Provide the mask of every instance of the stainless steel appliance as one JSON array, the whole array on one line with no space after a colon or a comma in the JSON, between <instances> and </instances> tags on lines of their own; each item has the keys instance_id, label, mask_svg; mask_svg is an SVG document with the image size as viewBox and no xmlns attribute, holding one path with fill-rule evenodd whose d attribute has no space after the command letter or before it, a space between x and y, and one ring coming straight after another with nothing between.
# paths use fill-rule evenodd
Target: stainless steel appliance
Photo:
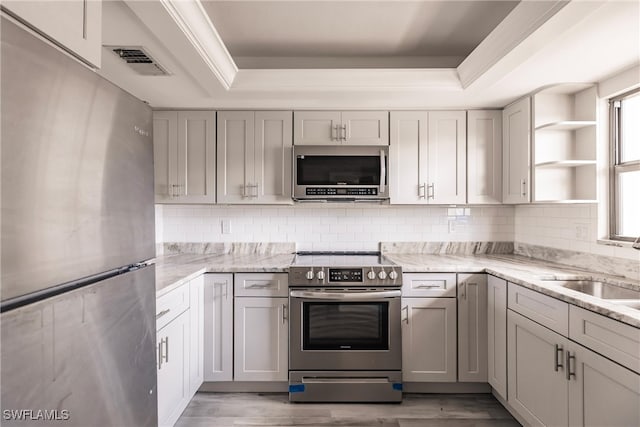
<instances>
[{"instance_id":1,"label":"stainless steel appliance","mask_svg":"<svg viewBox=\"0 0 640 427\"><path fill-rule=\"evenodd\" d=\"M1 216L1 343L1 391L2 425L47 425L55 421L71 426L157 426L155 339L155 267L144 263L155 255L154 228L152 114L148 106L55 49L3 16L1 24Z\"/></svg>"},{"instance_id":2,"label":"stainless steel appliance","mask_svg":"<svg viewBox=\"0 0 640 427\"><path fill-rule=\"evenodd\" d=\"M342 201L385 201L389 199L388 173L388 146L294 146L294 173L293 198L302 201L314 200L319 201L327 200Z\"/></svg>"},{"instance_id":3,"label":"stainless steel appliance","mask_svg":"<svg viewBox=\"0 0 640 427\"><path fill-rule=\"evenodd\" d=\"M335 254L299 253L289 271L290 326L289 343L289 396L291 401L315 402L338 401L396 402L402 400L402 351L400 313L401 281L402 275L401 268L377 254L367 253Z\"/></svg>"}]
</instances>

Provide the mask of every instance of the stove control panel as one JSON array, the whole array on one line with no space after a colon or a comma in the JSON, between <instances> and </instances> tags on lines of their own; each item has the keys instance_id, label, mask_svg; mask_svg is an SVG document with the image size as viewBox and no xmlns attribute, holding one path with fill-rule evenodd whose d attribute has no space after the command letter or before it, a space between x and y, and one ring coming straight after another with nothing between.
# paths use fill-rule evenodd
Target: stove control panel
<instances>
[{"instance_id":1,"label":"stove control panel","mask_svg":"<svg viewBox=\"0 0 640 427\"><path fill-rule=\"evenodd\" d=\"M395 266L355 267L340 267L292 266L289 271L289 286L298 286L319 285L332 286L337 285L360 286L401 286L401 267Z\"/></svg>"}]
</instances>

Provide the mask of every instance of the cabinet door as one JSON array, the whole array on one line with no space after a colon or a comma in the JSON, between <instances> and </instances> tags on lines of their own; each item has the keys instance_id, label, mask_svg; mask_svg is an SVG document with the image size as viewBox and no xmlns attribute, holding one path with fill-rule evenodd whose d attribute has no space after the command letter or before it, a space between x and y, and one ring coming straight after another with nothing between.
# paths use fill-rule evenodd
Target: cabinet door
<instances>
[{"instance_id":1,"label":"cabinet door","mask_svg":"<svg viewBox=\"0 0 640 427\"><path fill-rule=\"evenodd\" d=\"M202 384L204 380L203 370L204 350L204 295L203 291L204 279L203 274L195 279L191 280L189 284L190 304L189 308L190 318L189 330L190 334L189 357L189 381L190 395L193 396Z\"/></svg>"},{"instance_id":2,"label":"cabinet door","mask_svg":"<svg viewBox=\"0 0 640 427\"><path fill-rule=\"evenodd\" d=\"M160 426L173 426L188 404L191 397L189 390L189 312L188 309L157 332L158 359L157 363L158 367L157 375L158 387L158 421Z\"/></svg>"},{"instance_id":3,"label":"cabinet door","mask_svg":"<svg viewBox=\"0 0 640 427\"><path fill-rule=\"evenodd\" d=\"M173 202L172 198L177 195L177 152L178 148L177 144L178 136L178 113L174 111L154 111L153 116L154 165L155 189L155 199L156 203L169 203Z\"/></svg>"},{"instance_id":4,"label":"cabinet door","mask_svg":"<svg viewBox=\"0 0 640 427\"><path fill-rule=\"evenodd\" d=\"M390 168L390 203L395 204L427 204L426 192L427 178L426 172L427 156L427 126L428 116L426 112L390 112L390 154L389 159L391 163Z\"/></svg>"},{"instance_id":5,"label":"cabinet door","mask_svg":"<svg viewBox=\"0 0 640 427\"><path fill-rule=\"evenodd\" d=\"M427 201L432 204L466 204L466 111L437 111L428 113L428 126Z\"/></svg>"},{"instance_id":6,"label":"cabinet door","mask_svg":"<svg viewBox=\"0 0 640 427\"><path fill-rule=\"evenodd\" d=\"M232 381L233 377L233 274L204 274L204 381Z\"/></svg>"},{"instance_id":7,"label":"cabinet door","mask_svg":"<svg viewBox=\"0 0 640 427\"><path fill-rule=\"evenodd\" d=\"M487 285L487 308L488 312L487 319L488 367L488 382L493 388L503 399L507 400L507 283L505 280L489 275Z\"/></svg>"},{"instance_id":8,"label":"cabinet door","mask_svg":"<svg viewBox=\"0 0 640 427\"><path fill-rule=\"evenodd\" d=\"M571 372L575 374L569 382L569 393L570 399L569 426L600 426L615 427L640 426L640 375L621 366L577 344L571 344L568 349L575 358L571 360Z\"/></svg>"},{"instance_id":9,"label":"cabinet door","mask_svg":"<svg viewBox=\"0 0 640 427\"><path fill-rule=\"evenodd\" d=\"M531 120L530 105L530 98L526 97L506 107L503 112L503 203L509 204L526 203L530 201L530 125Z\"/></svg>"},{"instance_id":10,"label":"cabinet door","mask_svg":"<svg viewBox=\"0 0 640 427\"><path fill-rule=\"evenodd\" d=\"M386 111L354 111L350 112L342 112L341 117L341 124L343 128L343 143L351 145L389 145L389 113Z\"/></svg>"},{"instance_id":11,"label":"cabinet door","mask_svg":"<svg viewBox=\"0 0 640 427\"><path fill-rule=\"evenodd\" d=\"M208 111L179 111L178 116L178 132L177 175L178 197L173 199L178 203L215 203L215 113Z\"/></svg>"},{"instance_id":12,"label":"cabinet door","mask_svg":"<svg viewBox=\"0 0 640 427\"><path fill-rule=\"evenodd\" d=\"M234 314L234 381L286 381L288 377L288 322L287 318L288 298L264 298L240 297L235 299Z\"/></svg>"},{"instance_id":13,"label":"cabinet door","mask_svg":"<svg viewBox=\"0 0 640 427\"><path fill-rule=\"evenodd\" d=\"M10 13L37 30L37 31L91 65L97 68L101 67L102 39L102 1L74 0L59 1L41 0L3 0L2 4Z\"/></svg>"},{"instance_id":14,"label":"cabinet door","mask_svg":"<svg viewBox=\"0 0 640 427\"><path fill-rule=\"evenodd\" d=\"M480 273L474 274L458 274L458 381L465 382L487 382L487 275Z\"/></svg>"},{"instance_id":15,"label":"cabinet door","mask_svg":"<svg viewBox=\"0 0 640 427\"><path fill-rule=\"evenodd\" d=\"M498 110L492 111L467 111L467 118L467 202L475 204L499 204L502 200L502 112Z\"/></svg>"},{"instance_id":16,"label":"cabinet door","mask_svg":"<svg viewBox=\"0 0 640 427\"><path fill-rule=\"evenodd\" d=\"M342 143L341 114L336 111L294 111L294 145L334 145Z\"/></svg>"},{"instance_id":17,"label":"cabinet door","mask_svg":"<svg viewBox=\"0 0 640 427\"><path fill-rule=\"evenodd\" d=\"M564 352L567 348L568 341L564 337L508 309L508 402L523 418L530 426L568 426L568 390L569 382L565 379Z\"/></svg>"},{"instance_id":18,"label":"cabinet door","mask_svg":"<svg viewBox=\"0 0 640 427\"><path fill-rule=\"evenodd\" d=\"M456 382L456 360L457 362L456 345L456 298L402 298L403 309L402 328L403 362L403 381L420 382Z\"/></svg>"},{"instance_id":19,"label":"cabinet door","mask_svg":"<svg viewBox=\"0 0 640 427\"><path fill-rule=\"evenodd\" d=\"M251 202L256 203L276 204L281 203L292 204L292 113L288 111L272 111L268 112L255 112L255 176L254 183L257 187L251 189L259 196Z\"/></svg>"},{"instance_id":20,"label":"cabinet door","mask_svg":"<svg viewBox=\"0 0 640 427\"><path fill-rule=\"evenodd\" d=\"M218 115L217 142L217 159L218 203L251 203L258 198L258 189L254 172L255 159L254 128L254 113L247 111L220 111Z\"/></svg>"}]
</instances>

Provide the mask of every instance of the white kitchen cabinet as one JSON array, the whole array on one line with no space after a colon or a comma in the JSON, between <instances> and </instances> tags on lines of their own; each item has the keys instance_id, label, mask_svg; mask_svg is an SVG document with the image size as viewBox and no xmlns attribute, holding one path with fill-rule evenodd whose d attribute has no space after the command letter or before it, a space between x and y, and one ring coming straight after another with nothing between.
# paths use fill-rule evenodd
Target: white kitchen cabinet
<instances>
[{"instance_id":1,"label":"white kitchen cabinet","mask_svg":"<svg viewBox=\"0 0 640 427\"><path fill-rule=\"evenodd\" d=\"M204 274L204 281L204 381L233 381L233 274Z\"/></svg>"},{"instance_id":2,"label":"white kitchen cabinet","mask_svg":"<svg viewBox=\"0 0 640 427\"><path fill-rule=\"evenodd\" d=\"M102 0L71 0L61 1L39 0L2 0L2 6L13 16L23 22L56 44L95 68L100 68L101 64L102 42Z\"/></svg>"},{"instance_id":3,"label":"white kitchen cabinet","mask_svg":"<svg viewBox=\"0 0 640 427\"><path fill-rule=\"evenodd\" d=\"M530 194L531 183L530 178L530 142L531 104L530 97L526 97L506 106L503 112L503 203L510 204L528 203L531 199Z\"/></svg>"},{"instance_id":4,"label":"white kitchen cabinet","mask_svg":"<svg viewBox=\"0 0 640 427\"><path fill-rule=\"evenodd\" d=\"M571 357L571 378L569 382L569 426L598 426L617 427L640 426L640 375L621 366L598 354L577 344L569 343L568 350Z\"/></svg>"},{"instance_id":5,"label":"white kitchen cabinet","mask_svg":"<svg viewBox=\"0 0 640 427\"><path fill-rule=\"evenodd\" d=\"M189 311L187 310L177 316L157 332L157 361L158 405L158 426L173 426L187 405L192 396L189 389Z\"/></svg>"},{"instance_id":6,"label":"white kitchen cabinet","mask_svg":"<svg viewBox=\"0 0 640 427\"><path fill-rule=\"evenodd\" d=\"M217 182L218 188L217 199L218 203L249 204L267 204L292 203L291 193L292 165L292 113L288 111L220 111L218 115L217 144Z\"/></svg>"},{"instance_id":7,"label":"white kitchen cabinet","mask_svg":"<svg viewBox=\"0 0 640 427\"><path fill-rule=\"evenodd\" d=\"M502 112L498 110L476 110L467 112L467 204L500 204L502 200Z\"/></svg>"},{"instance_id":8,"label":"white kitchen cabinet","mask_svg":"<svg viewBox=\"0 0 640 427\"><path fill-rule=\"evenodd\" d=\"M597 136L597 87L591 84L562 84L540 90L532 96L534 127L532 142L533 162L533 202L596 202L596 158Z\"/></svg>"},{"instance_id":9,"label":"white kitchen cabinet","mask_svg":"<svg viewBox=\"0 0 640 427\"><path fill-rule=\"evenodd\" d=\"M154 116L154 159L156 203L174 203L178 204L195 203L215 203L215 131L216 125L215 112L209 111L155 111Z\"/></svg>"},{"instance_id":10,"label":"white kitchen cabinet","mask_svg":"<svg viewBox=\"0 0 640 427\"><path fill-rule=\"evenodd\" d=\"M466 111L436 111L434 112L391 112L390 121L390 157L392 164L390 182L390 201L394 204L464 204L466 200Z\"/></svg>"},{"instance_id":11,"label":"white kitchen cabinet","mask_svg":"<svg viewBox=\"0 0 640 427\"><path fill-rule=\"evenodd\" d=\"M487 274L480 273L472 274L458 274L458 297L457 301L458 327L458 382L488 382L487 364Z\"/></svg>"},{"instance_id":12,"label":"white kitchen cabinet","mask_svg":"<svg viewBox=\"0 0 640 427\"><path fill-rule=\"evenodd\" d=\"M288 381L288 299L281 297L274 298L254 297L236 297L234 311L234 381Z\"/></svg>"},{"instance_id":13,"label":"white kitchen cabinet","mask_svg":"<svg viewBox=\"0 0 640 427\"><path fill-rule=\"evenodd\" d=\"M505 280L489 275L487 281L487 339L488 351L487 355L488 359L488 381L496 393L506 400L507 398L507 283Z\"/></svg>"},{"instance_id":14,"label":"white kitchen cabinet","mask_svg":"<svg viewBox=\"0 0 640 427\"><path fill-rule=\"evenodd\" d=\"M508 404L517 411L530 426L568 426L568 399L569 383L565 377L566 363L564 359L564 352L567 348L568 340L559 334L509 309L508 312Z\"/></svg>"},{"instance_id":15,"label":"white kitchen cabinet","mask_svg":"<svg viewBox=\"0 0 640 427\"><path fill-rule=\"evenodd\" d=\"M456 298L406 298L402 297L402 312L403 382L455 382L457 374L456 333Z\"/></svg>"},{"instance_id":16,"label":"white kitchen cabinet","mask_svg":"<svg viewBox=\"0 0 640 427\"><path fill-rule=\"evenodd\" d=\"M294 111L294 145L338 145L342 144L355 145L389 145L389 126L388 111Z\"/></svg>"},{"instance_id":17,"label":"white kitchen cabinet","mask_svg":"<svg viewBox=\"0 0 640 427\"><path fill-rule=\"evenodd\" d=\"M200 275L189 282L189 293L190 297L189 314L190 318L189 331L190 342L189 347L189 388L191 397L195 394L204 381L204 330L204 276Z\"/></svg>"}]
</instances>

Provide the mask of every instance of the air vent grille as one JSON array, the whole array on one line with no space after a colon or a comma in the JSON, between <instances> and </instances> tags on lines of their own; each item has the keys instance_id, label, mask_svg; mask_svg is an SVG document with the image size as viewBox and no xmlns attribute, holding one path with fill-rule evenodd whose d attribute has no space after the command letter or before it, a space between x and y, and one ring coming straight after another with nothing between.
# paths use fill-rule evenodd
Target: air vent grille
<instances>
[{"instance_id":1,"label":"air vent grille","mask_svg":"<svg viewBox=\"0 0 640 427\"><path fill-rule=\"evenodd\" d=\"M115 54L137 73L142 75L153 76L169 75L169 73L152 58L142 47L136 46L105 46Z\"/></svg>"}]
</instances>

